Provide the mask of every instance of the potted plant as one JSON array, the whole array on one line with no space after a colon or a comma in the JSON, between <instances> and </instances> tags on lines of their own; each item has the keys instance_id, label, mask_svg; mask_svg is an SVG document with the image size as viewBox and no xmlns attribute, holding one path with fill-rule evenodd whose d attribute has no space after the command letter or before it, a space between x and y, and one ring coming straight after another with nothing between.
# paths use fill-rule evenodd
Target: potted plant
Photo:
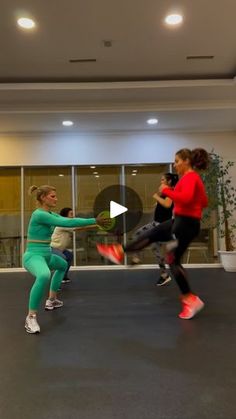
<instances>
[{"instance_id":1,"label":"potted plant","mask_svg":"<svg viewBox=\"0 0 236 419\"><path fill-rule=\"evenodd\" d=\"M212 151L211 156L211 161L208 169L203 176L203 179L205 183L209 199L209 205L205 217L211 220L211 224L213 228L217 228L219 236L219 238L224 239L224 250L219 250L222 264L226 271L236 272L236 188L232 182L232 178L230 174L230 169L234 166L234 162L230 161L226 161L219 155Z\"/></svg>"}]
</instances>

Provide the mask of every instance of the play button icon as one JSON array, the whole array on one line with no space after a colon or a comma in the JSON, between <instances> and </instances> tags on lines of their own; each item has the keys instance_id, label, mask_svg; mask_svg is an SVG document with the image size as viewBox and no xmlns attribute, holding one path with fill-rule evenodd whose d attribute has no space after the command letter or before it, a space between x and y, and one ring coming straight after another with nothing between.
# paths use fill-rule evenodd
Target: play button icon
<instances>
[{"instance_id":1,"label":"play button icon","mask_svg":"<svg viewBox=\"0 0 236 419\"><path fill-rule=\"evenodd\" d=\"M117 235L121 235L134 229L139 223L143 214L143 209L142 202L136 191L124 185L116 184L105 188L96 196L93 209L94 215L96 217L100 214L105 217L109 218L110 216L111 221L105 230L110 233Z\"/></svg>"},{"instance_id":2,"label":"play button icon","mask_svg":"<svg viewBox=\"0 0 236 419\"><path fill-rule=\"evenodd\" d=\"M110 218L114 218L128 211L128 208L121 205L113 201L110 201Z\"/></svg>"}]
</instances>

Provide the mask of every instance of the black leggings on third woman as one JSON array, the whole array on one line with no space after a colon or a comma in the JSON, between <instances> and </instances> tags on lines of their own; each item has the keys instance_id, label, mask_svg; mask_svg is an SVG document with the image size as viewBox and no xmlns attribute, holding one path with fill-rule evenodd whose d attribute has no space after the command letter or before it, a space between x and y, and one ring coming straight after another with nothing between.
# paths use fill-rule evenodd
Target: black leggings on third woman
<instances>
[{"instance_id":1,"label":"black leggings on third woman","mask_svg":"<svg viewBox=\"0 0 236 419\"><path fill-rule=\"evenodd\" d=\"M183 295L191 292L186 276L186 272L181 264L181 258L191 242L198 234L200 230L200 220L192 217L180 216L175 216L175 218L161 223L152 229L144 233L125 247L124 252L132 252L141 250L154 242L166 242L177 239L177 245L168 255L168 261L171 272L179 287Z\"/></svg>"}]
</instances>

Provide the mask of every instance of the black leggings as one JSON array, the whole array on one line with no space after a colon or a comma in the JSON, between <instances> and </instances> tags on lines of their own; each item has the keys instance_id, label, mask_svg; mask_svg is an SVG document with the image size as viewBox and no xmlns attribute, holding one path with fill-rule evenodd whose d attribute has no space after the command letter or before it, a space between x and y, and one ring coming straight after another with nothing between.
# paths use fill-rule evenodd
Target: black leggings
<instances>
[{"instance_id":1,"label":"black leggings","mask_svg":"<svg viewBox=\"0 0 236 419\"><path fill-rule=\"evenodd\" d=\"M168 255L168 261L171 272L177 283L182 293L185 294L191 292L189 284L188 284L186 272L181 264L181 258L191 242L198 234L200 230L200 220L192 217L180 216L175 216L175 218L162 223L140 235L137 239L133 241L124 248L124 252L132 252L141 250L154 242L168 242L177 238L177 244Z\"/></svg>"}]
</instances>

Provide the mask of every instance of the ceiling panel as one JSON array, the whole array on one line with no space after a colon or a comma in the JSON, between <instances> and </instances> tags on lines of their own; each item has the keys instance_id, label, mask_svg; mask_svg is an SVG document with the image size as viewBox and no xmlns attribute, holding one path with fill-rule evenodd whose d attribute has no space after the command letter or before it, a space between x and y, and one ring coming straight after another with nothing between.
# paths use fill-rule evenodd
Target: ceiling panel
<instances>
[{"instance_id":1,"label":"ceiling panel","mask_svg":"<svg viewBox=\"0 0 236 419\"><path fill-rule=\"evenodd\" d=\"M139 0L99 0L65 0L33 2L26 0L20 6L18 0L2 0L1 4L0 27L0 133L21 132L62 132L61 120L64 116L73 118L76 122L69 132L92 132L145 130L205 130L210 131L235 130L236 88L235 76L236 68L236 0L181 0L177 3L170 0ZM162 23L167 12L183 12L184 19L182 27L169 29ZM37 29L31 33L19 30L15 20L21 15L28 15L36 19ZM145 122L148 115L157 115L159 119L158 127L147 127ZM214 59L186 59L190 55L212 55ZM70 63L70 59L96 59L94 63ZM104 40L112 41L110 47L104 47Z\"/></svg>"}]
</instances>

